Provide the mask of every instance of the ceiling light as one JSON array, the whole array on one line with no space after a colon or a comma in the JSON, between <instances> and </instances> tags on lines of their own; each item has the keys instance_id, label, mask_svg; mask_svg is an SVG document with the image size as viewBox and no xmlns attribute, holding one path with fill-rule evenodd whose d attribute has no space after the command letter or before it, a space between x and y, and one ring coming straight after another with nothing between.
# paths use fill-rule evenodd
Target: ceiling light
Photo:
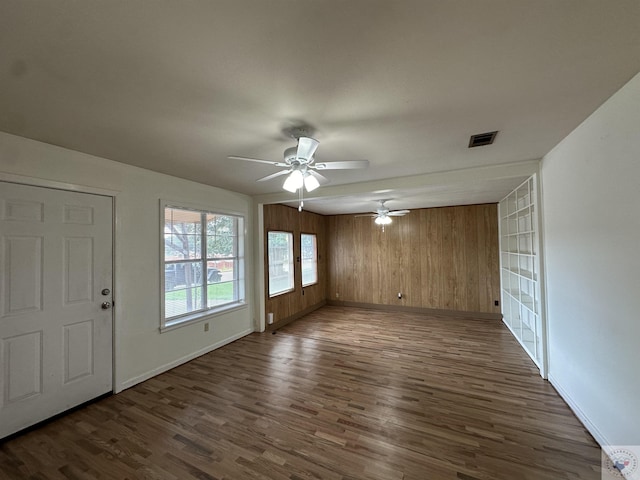
<instances>
[{"instance_id":1,"label":"ceiling light","mask_svg":"<svg viewBox=\"0 0 640 480\"><path fill-rule=\"evenodd\" d=\"M299 170L293 170L289 176L288 176L283 185L284 189L292 193L294 193L303 186L304 182L302 172Z\"/></svg>"},{"instance_id":2,"label":"ceiling light","mask_svg":"<svg viewBox=\"0 0 640 480\"><path fill-rule=\"evenodd\" d=\"M383 215L376 217L374 221L377 225L387 225L391 223L392 223L392 219L389 216Z\"/></svg>"},{"instance_id":3,"label":"ceiling light","mask_svg":"<svg viewBox=\"0 0 640 480\"><path fill-rule=\"evenodd\" d=\"M319 187L320 185L319 181L311 174L307 172L305 176L304 177L304 185L308 193L312 191Z\"/></svg>"}]
</instances>

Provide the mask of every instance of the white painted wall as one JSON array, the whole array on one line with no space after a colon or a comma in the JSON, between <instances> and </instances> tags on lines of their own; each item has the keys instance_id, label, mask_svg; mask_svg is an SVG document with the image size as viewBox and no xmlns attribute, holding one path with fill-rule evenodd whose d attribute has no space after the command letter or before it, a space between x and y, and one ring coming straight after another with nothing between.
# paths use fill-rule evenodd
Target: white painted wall
<instances>
[{"instance_id":1,"label":"white painted wall","mask_svg":"<svg viewBox=\"0 0 640 480\"><path fill-rule=\"evenodd\" d=\"M253 331L254 327L252 271L254 246L252 203L248 196L184 180L0 132L0 179L16 175L101 189L116 191L115 268L114 298L115 302L115 389L119 391L176 365ZM160 229L159 198L204 205L214 209L236 212L245 216L247 232L245 245L247 286L246 295L247 307L211 319L209 332L204 333L202 324L198 323L163 333L159 333L160 311L159 276L160 272Z\"/></svg>"},{"instance_id":2,"label":"white painted wall","mask_svg":"<svg viewBox=\"0 0 640 480\"><path fill-rule=\"evenodd\" d=\"M549 378L602 445L640 445L640 73L543 158L541 165L545 259L549 337Z\"/></svg>"}]
</instances>

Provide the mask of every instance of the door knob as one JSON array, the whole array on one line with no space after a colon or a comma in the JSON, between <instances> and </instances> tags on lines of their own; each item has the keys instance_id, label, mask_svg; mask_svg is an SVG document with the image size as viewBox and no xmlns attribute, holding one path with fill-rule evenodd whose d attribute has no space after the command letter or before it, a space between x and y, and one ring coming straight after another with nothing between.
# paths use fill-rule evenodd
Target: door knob
<instances>
[{"instance_id":1,"label":"door knob","mask_svg":"<svg viewBox=\"0 0 640 480\"><path fill-rule=\"evenodd\" d=\"M101 304L101 308L104 310L106 310L110 308L111 307L111 303L109 302L104 302Z\"/></svg>"}]
</instances>

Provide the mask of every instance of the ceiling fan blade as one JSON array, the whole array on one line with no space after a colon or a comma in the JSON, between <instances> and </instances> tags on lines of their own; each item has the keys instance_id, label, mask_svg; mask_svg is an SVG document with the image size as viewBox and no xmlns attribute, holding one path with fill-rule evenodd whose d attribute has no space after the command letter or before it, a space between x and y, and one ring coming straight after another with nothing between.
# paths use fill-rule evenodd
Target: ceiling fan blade
<instances>
[{"instance_id":1,"label":"ceiling fan blade","mask_svg":"<svg viewBox=\"0 0 640 480\"><path fill-rule=\"evenodd\" d=\"M403 216L411 212L408 210L398 210L396 211L391 211L386 214L389 216Z\"/></svg>"},{"instance_id":2,"label":"ceiling fan blade","mask_svg":"<svg viewBox=\"0 0 640 480\"><path fill-rule=\"evenodd\" d=\"M280 176L285 175L291 172L291 170L282 170L277 172L258 179L257 182L267 181Z\"/></svg>"},{"instance_id":3,"label":"ceiling fan blade","mask_svg":"<svg viewBox=\"0 0 640 480\"><path fill-rule=\"evenodd\" d=\"M354 160L352 161L345 161L329 162L317 163L313 166L318 170L341 169L352 169L365 168L369 166L369 160Z\"/></svg>"},{"instance_id":4,"label":"ceiling fan blade","mask_svg":"<svg viewBox=\"0 0 640 480\"><path fill-rule=\"evenodd\" d=\"M277 162L265 160L246 157L236 156L229 156L226 158L233 159L246 161L250 161L252 162L268 164L273 166L282 167L289 167L289 165L285 163L281 162Z\"/></svg>"},{"instance_id":5,"label":"ceiling fan blade","mask_svg":"<svg viewBox=\"0 0 640 480\"><path fill-rule=\"evenodd\" d=\"M319 173L313 170L309 169L308 168L307 172L318 180L320 184L325 184L329 183L329 179Z\"/></svg>"},{"instance_id":6,"label":"ceiling fan blade","mask_svg":"<svg viewBox=\"0 0 640 480\"><path fill-rule=\"evenodd\" d=\"M319 144L318 140L308 137L299 137L296 158L301 159L310 160L313 156Z\"/></svg>"},{"instance_id":7,"label":"ceiling fan blade","mask_svg":"<svg viewBox=\"0 0 640 480\"><path fill-rule=\"evenodd\" d=\"M353 216L357 217L376 217L379 215L375 214L360 214L356 215Z\"/></svg>"}]
</instances>

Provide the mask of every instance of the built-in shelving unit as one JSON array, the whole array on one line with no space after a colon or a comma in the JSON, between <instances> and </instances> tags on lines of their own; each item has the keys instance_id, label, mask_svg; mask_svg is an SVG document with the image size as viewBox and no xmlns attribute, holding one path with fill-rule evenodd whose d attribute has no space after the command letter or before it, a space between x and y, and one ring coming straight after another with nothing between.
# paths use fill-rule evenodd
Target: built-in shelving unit
<instances>
[{"instance_id":1,"label":"built-in shelving unit","mask_svg":"<svg viewBox=\"0 0 640 480\"><path fill-rule=\"evenodd\" d=\"M538 218L537 187L536 175L533 175L502 200L499 205L500 228L501 282L503 320L539 368L542 376L546 378L546 353L544 316L542 309Z\"/></svg>"}]
</instances>

